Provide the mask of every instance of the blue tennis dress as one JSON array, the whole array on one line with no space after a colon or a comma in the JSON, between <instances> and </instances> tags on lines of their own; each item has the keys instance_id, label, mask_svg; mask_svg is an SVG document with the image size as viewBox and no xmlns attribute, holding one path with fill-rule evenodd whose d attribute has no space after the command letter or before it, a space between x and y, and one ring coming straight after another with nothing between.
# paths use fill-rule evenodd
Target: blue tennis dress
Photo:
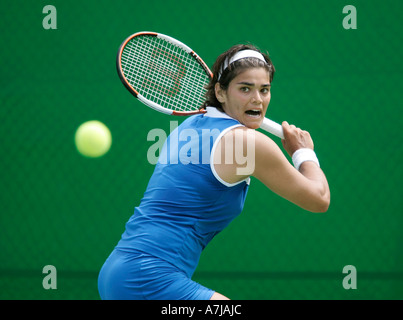
<instances>
[{"instance_id":1,"label":"blue tennis dress","mask_svg":"<svg viewBox=\"0 0 403 320\"><path fill-rule=\"evenodd\" d=\"M233 184L226 183L216 173L211 160L218 142L225 133L236 127L243 126L238 121L212 107L207 107L207 114L191 116L187 119L170 134L164 144L154 171L140 204L135 208L134 213L126 224L125 230L120 240L100 271L98 282L99 293L102 299L164 299L168 300L185 299L210 299L214 291L206 288L195 282L191 278L197 266L201 254L206 245L242 211L249 184L249 178Z\"/></svg>"}]
</instances>

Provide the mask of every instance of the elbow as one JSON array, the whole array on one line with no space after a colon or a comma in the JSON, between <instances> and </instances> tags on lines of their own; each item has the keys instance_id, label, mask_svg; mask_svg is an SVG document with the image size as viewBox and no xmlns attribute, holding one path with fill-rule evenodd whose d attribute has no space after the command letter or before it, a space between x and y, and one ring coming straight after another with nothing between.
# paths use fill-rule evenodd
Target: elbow
<instances>
[{"instance_id":1,"label":"elbow","mask_svg":"<svg viewBox=\"0 0 403 320\"><path fill-rule=\"evenodd\" d=\"M317 188L308 188L301 190L297 191L297 195L294 199L294 202L291 197L289 200L303 209L310 212L317 213L323 213L327 212L330 206L330 191L328 187L324 188L321 187Z\"/></svg>"},{"instance_id":2,"label":"elbow","mask_svg":"<svg viewBox=\"0 0 403 320\"><path fill-rule=\"evenodd\" d=\"M328 211L330 204L330 191L328 185L326 184L327 185L320 188L315 191L312 201L313 207L311 211L315 213L324 213Z\"/></svg>"},{"instance_id":3,"label":"elbow","mask_svg":"<svg viewBox=\"0 0 403 320\"><path fill-rule=\"evenodd\" d=\"M328 210L330 205L330 201L329 201L326 206L325 206L321 209L323 210L319 212L321 213L326 213Z\"/></svg>"},{"instance_id":4,"label":"elbow","mask_svg":"<svg viewBox=\"0 0 403 320\"><path fill-rule=\"evenodd\" d=\"M302 202L304 203L294 203L296 204L303 209L310 212L315 213L324 213L328 211L330 204L330 198L328 197L321 197L319 198L312 199L308 200Z\"/></svg>"},{"instance_id":5,"label":"elbow","mask_svg":"<svg viewBox=\"0 0 403 320\"><path fill-rule=\"evenodd\" d=\"M301 207L306 210L310 212L317 213L324 213L328 211L330 204L330 193L328 189L326 190L318 190L315 192L313 192L303 198L304 199L303 204Z\"/></svg>"},{"instance_id":6,"label":"elbow","mask_svg":"<svg viewBox=\"0 0 403 320\"><path fill-rule=\"evenodd\" d=\"M323 203L318 204L318 205L315 211L312 212L319 213L326 213L328 211L330 204L330 200L326 201L321 202Z\"/></svg>"},{"instance_id":7,"label":"elbow","mask_svg":"<svg viewBox=\"0 0 403 320\"><path fill-rule=\"evenodd\" d=\"M330 195L327 194L317 199L313 204L309 211L313 212L314 213L324 213L328 211L330 204Z\"/></svg>"},{"instance_id":8,"label":"elbow","mask_svg":"<svg viewBox=\"0 0 403 320\"><path fill-rule=\"evenodd\" d=\"M310 205L311 206L304 208L308 211L314 213L326 213L328 210L330 203L317 203Z\"/></svg>"}]
</instances>

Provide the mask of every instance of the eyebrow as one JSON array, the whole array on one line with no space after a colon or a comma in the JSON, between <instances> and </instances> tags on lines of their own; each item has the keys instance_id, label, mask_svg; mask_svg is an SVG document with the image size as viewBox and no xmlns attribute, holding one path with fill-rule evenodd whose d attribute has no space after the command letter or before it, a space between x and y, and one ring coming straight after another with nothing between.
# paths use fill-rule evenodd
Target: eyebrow
<instances>
[{"instance_id":1,"label":"eyebrow","mask_svg":"<svg viewBox=\"0 0 403 320\"><path fill-rule=\"evenodd\" d=\"M255 86L255 85L254 83L246 82L240 82L236 84L240 85ZM269 87L271 86L270 82L269 84L264 84L260 86L262 87Z\"/></svg>"}]
</instances>

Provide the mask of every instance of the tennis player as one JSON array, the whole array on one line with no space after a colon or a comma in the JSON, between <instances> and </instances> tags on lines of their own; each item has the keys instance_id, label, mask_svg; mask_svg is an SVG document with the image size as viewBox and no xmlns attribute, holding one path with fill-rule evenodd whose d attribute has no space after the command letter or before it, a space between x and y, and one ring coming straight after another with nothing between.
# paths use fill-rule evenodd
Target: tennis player
<instances>
[{"instance_id":1,"label":"tennis player","mask_svg":"<svg viewBox=\"0 0 403 320\"><path fill-rule=\"evenodd\" d=\"M222 295L190 279L196 268L203 248L242 211L252 175L264 183L269 189L298 206L312 212L326 212L330 202L330 192L326 178L320 167L314 151L314 145L309 133L285 122L282 123L285 139L281 141L285 150L293 159L292 166L279 147L267 136L255 130L260 127L267 110L271 96L270 88L275 70L270 58L252 45L236 45L218 57L213 67L213 77L209 83L206 101L206 113L189 117L169 135L161 153L169 160L158 162L139 206L135 208L133 216L129 220L120 240L100 271L98 282L99 293L102 299L129 299L172 300L181 299L206 300L228 299ZM176 139L191 131L197 133L198 139ZM212 133L213 128L218 133L207 139L203 138L206 132ZM182 161L184 149L187 161Z\"/></svg>"}]
</instances>

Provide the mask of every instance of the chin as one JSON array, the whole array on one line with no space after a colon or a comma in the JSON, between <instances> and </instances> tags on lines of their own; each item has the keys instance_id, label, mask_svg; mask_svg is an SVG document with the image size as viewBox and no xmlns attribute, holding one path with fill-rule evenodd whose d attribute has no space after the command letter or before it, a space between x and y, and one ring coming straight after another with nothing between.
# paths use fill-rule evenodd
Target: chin
<instances>
[{"instance_id":1,"label":"chin","mask_svg":"<svg viewBox=\"0 0 403 320\"><path fill-rule=\"evenodd\" d=\"M254 126L250 126L248 127L252 129L256 129L260 128L260 125L252 125Z\"/></svg>"},{"instance_id":2,"label":"chin","mask_svg":"<svg viewBox=\"0 0 403 320\"><path fill-rule=\"evenodd\" d=\"M249 121L244 124L245 126L252 129L256 129L260 128L262 121L263 120L258 120L260 121Z\"/></svg>"},{"instance_id":3,"label":"chin","mask_svg":"<svg viewBox=\"0 0 403 320\"><path fill-rule=\"evenodd\" d=\"M259 129L263 121L263 117L261 113L258 117L254 116L251 116L247 115L243 117L243 124L247 127L253 129Z\"/></svg>"}]
</instances>

